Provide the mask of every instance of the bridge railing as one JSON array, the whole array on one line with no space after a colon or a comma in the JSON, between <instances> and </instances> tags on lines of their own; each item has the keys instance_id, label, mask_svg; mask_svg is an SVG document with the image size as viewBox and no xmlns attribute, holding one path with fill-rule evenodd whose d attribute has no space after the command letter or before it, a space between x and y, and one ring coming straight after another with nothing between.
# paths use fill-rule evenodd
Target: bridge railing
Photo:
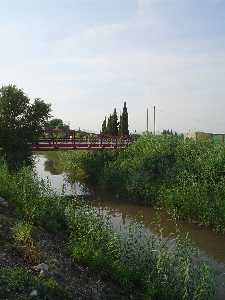
<instances>
[{"instance_id":1,"label":"bridge railing","mask_svg":"<svg viewBox=\"0 0 225 300\"><path fill-rule=\"evenodd\" d=\"M34 144L38 144L45 143L52 144L69 143L73 144L77 143L77 144L81 143L96 144L126 144L131 143L131 139L126 137L127 138L121 137L112 137L92 138L85 138L84 137L80 138L41 138L33 143Z\"/></svg>"},{"instance_id":2,"label":"bridge railing","mask_svg":"<svg viewBox=\"0 0 225 300\"><path fill-rule=\"evenodd\" d=\"M33 150L44 150L51 149L49 150L58 149L67 149L65 150L74 149L109 149L126 148L130 143L131 145L132 141L129 137L122 137L102 136L97 136L93 138L82 137L76 138L41 138L38 140L32 143L32 146Z\"/></svg>"}]
</instances>

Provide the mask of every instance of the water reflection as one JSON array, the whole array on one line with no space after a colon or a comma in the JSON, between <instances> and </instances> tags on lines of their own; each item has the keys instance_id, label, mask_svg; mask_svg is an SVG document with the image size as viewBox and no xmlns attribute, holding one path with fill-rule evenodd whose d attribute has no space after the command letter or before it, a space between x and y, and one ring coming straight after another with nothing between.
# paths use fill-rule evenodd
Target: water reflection
<instances>
[{"instance_id":1,"label":"water reflection","mask_svg":"<svg viewBox=\"0 0 225 300\"><path fill-rule=\"evenodd\" d=\"M188 234L192 241L195 245L209 256L222 263L225 263L225 240L224 236L215 233L209 229L185 222L176 222L170 218L164 210L158 210L147 207L137 206L139 205L124 202L122 203L118 201L112 201L102 200L98 199L98 201L93 201L93 205L96 207L101 207L101 210L107 213L107 215L110 215L115 226L120 227L118 226L127 225L132 220L139 221L141 220L144 224L151 232L158 233L159 229L158 224L163 228L163 235L168 236L178 231L184 235Z\"/></svg>"},{"instance_id":2,"label":"water reflection","mask_svg":"<svg viewBox=\"0 0 225 300\"><path fill-rule=\"evenodd\" d=\"M56 168L55 167L54 161L53 160L49 160L46 159L45 163L44 161L44 170L49 172L52 175L61 175L62 173L62 171L61 171Z\"/></svg>"},{"instance_id":3,"label":"water reflection","mask_svg":"<svg viewBox=\"0 0 225 300\"><path fill-rule=\"evenodd\" d=\"M63 172L63 171L56 168L53 160L49 160L45 155L35 155L35 171L39 177L44 179L48 181L54 190L57 194L72 195L84 195L85 193L84 188L81 184L76 182L72 183L68 182L66 173Z\"/></svg>"}]
</instances>

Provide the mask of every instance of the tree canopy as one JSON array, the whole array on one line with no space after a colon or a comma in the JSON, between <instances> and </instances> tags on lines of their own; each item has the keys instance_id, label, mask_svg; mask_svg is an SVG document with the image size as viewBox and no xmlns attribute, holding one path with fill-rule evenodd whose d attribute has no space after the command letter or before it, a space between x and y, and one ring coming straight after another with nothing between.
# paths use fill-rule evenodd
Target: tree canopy
<instances>
[{"instance_id":1,"label":"tree canopy","mask_svg":"<svg viewBox=\"0 0 225 300\"><path fill-rule=\"evenodd\" d=\"M47 128L48 127L52 129L62 129L64 125L63 120L58 118L53 118L55 119L51 119L47 124Z\"/></svg>"},{"instance_id":2,"label":"tree canopy","mask_svg":"<svg viewBox=\"0 0 225 300\"><path fill-rule=\"evenodd\" d=\"M35 141L40 136L44 130L50 115L51 108L50 104L46 104L43 100L36 98L32 104L30 100L21 89L19 89L14 85L10 85L0 88L0 146L10 168L15 169L19 168L24 163L29 162L32 154L31 143Z\"/></svg>"},{"instance_id":3,"label":"tree canopy","mask_svg":"<svg viewBox=\"0 0 225 300\"><path fill-rule=\"evenodd\" d=\"M46 130L50 135L51 137L56 138L63 138L68 136L70 131L70 126L64 123L62 119L56 118L49 120L46 126Z\"/></svg>"}]
</instances>

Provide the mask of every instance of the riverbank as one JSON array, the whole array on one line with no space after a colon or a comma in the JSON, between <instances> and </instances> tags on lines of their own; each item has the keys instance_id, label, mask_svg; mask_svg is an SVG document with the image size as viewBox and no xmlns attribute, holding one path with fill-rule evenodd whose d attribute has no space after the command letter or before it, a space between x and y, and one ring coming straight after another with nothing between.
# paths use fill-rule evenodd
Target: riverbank
<instances>
[{"instance_id":1,"label":"riverbank","mask_svg":"<svg viewBox=\"0 0 225 300\"><path fill-rule=\"evenodd\" d=\"M210 142L197 142L190 140L183 141L180 137L163 136L147 136L139 139L125 151L117 152L108 152L104 151L100 152L80 152L62 153L61 158L68 173L71 180L77 180L86 182L89 186L95 186L112 191L118 197L141 203L149 206L166 208L170 213L180 219L185 219L191 222L195 222L202 226L210 227L219 232L225 232L225 217L224 213L225 201L225 145L209 143Z\"/></svg>"},{"instance_id":2,"label":"riverbank","mask_svg":"<svg viewBox=\"0 0 225 300\"><path fill-rule=\"evenodd\" d=\"M107 272L96 270L83 262L79 262L76 258L71 255L71 251L68 246L70 233L68 229L68 225L66 221L65 210L71 199L54 194L48 184L40 180L34 176L31 169L27 168L22 170L18 174L11 175L4 164L0 164L0 194L4 197L6 205L0 205L0 285L1 289L0 294L0 299L31 299L31 293L38 295L35 299L75 299L138 299L142 298L141 294L137 291L131 290L129 291L121 287L118 282L115 282ZM48 265L48 271L43 274L34 270L34 266L41 265Z\"/></svg>"},{"instance_id":3,"label":"riverbank","mask_svg":"<svg viewBox=\"0 0 225 300\"><path fill-rule=\"evenodd\" d=\"M125 299L141 299L147 296L153 299L184 299L210 299L214 296L214 286L211 271L207 265L197 258L199 254L191 247L187 241L177 237L172 249L170 244L151 235L146 235L146 232L140 224L131 224L128 231L118 233L114 231L109 220L99 213L93 208L77 201L69 203L60 197L52 194L51 189L33 175L29 169L25 169L14 175L9 174L4 166L0 167L0 192L8 201L10 206L15 207L15 223L12 230L8 232L14 240L14 247L19 247L22 260L29 261L39 257L39 262L43 262L40 253L45 242L43 235L39 235L41 243L37 242L37 232L44 230L44 235L52 236L60 234L64 244L70 247L65 247L57 240L59 255L64 258L64 248L71 261L82 265L86 264L92 269L103 274L103 278L108 278L111 283L115 282L117 287L115 299L122 299L118 294L124 295ZM63 286L63 290L67 289L66 280L57 278L53 273L53 279ZM105 299L113 299L115 293L111 290ZM24 261L24 267L29 270L31 264Z\"/></svg>"},{"instance_id":4,"label":"riverbank","mask_svg":"<svg viewBox=\"0 0 225 300\"><path fill-rule=\"evenodd\" d=\"M1 225L0 236L0 297L2 300L7 299L31 299L31 293L39 295L33 299L48 299L52 300L75 299L131 299L133 295L135 300L139 297L125 291L108 276L102 272L97 272L86 265L79 263L72 258L68 249L66 234L64 232L54 233L47 231L43 228L34 226L32 236L36 251L35 256L31 257L24 257L24 248L15 241L12 233L12 229L18 222L18 217L15 212L14 208L11 206L7 208L0 207L0 221ZM48 273L40 276L38 272L34 270L34 266L40 265L40 263L48 265Z\"/></svg>"}]
</instances>

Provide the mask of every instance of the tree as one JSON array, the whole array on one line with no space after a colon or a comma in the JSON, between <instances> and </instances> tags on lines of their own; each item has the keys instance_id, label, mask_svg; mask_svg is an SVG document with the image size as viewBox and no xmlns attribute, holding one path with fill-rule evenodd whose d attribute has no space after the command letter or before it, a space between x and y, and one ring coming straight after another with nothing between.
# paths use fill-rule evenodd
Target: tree
<instances>
[{"instance_id":1,"label":"tree","mask_svg":"<svg viewBox=\"0 0 225 300\"><path fill-rule=\"evenodd\" d=\"M122 133L122 115L120 115L120 119L119 124L118 133L121 137Z\"/></svg>"},{"instance_id":2,"label":"tree","mask_svg":"<svg viewBox=\"0 0 225 300\"><path fill-rule=\"evenodd\" d=\"M65 124L62 119L56 118L49 120L46 127L47 130L50 134L52 138L63 138L68 136L70 131L70 126Z\"/></svg>"},{"instance_id":3,"label":"tree","mask_svg":"<svg viewBox=\"0 0 225 300\"><path fill-rule=\"evenodd\" d=\"M118 134L118 119L116 109L115 107L112 117L111 122L112 128L111 133L113 136L117 136Z\"/></svg>"},{"instance_id":4,"label":"tree","mask_svg":"<svg viewBox=\"0 0 225 300\"><path fill-rule=\"evenodd\" d=\"M120 118L120 134L123 136L127 136L129 135L128 122L128 113L127 109L126 102L124 102L123 112Z\"/></svg>"},{"instance_id":5,"label":"tree","mask_svg":"<svg viewBox=\"0 0 225 300\"><path fill-rule=\"evenodd\" d=\"M128 114L127 109L126 102L124 102L123 112L121 116L120 114L120 120L118 123L118 118L116 108L114 108L113 114L109 116L107 122L106 121L106 117L102 124L102 128L101 132L104 134L112 135L114 136L118 136L118 134L122 136L127 136L129 135L128 122Z\"/></svg>"},{"instance_id":6,"label":"tree","mask_svg":"<svg viewBox=\"0 0 225 300\"><path fill-rule=\"evenodd\" d=\"M10 169L17 169L23 165L23 163L27 163L31 161L32 150L31 143L35 141L42 133L46 127L47 121L50 116L51 107L42 100L37 98L32 105L29 98L24 94L23 90L19 89L14 85L11 85L0 88L0 146Z\"/></svg>"},{"instance_id":7,"label":"tree","mask_svg":"<svg viewBox=\"0 0 225 300\"><path fill-rule=\"evenodd\" d=\"M51 120L47 123L47 127L51 129L62 129L64 125L63 121L61 119L55 118Z\"/></svg>"},{"instance_id":8,"label":"tree","mask_svg":"<svg viewBox=\"0 0 225 300\"><path fill-rule=\"evenodd\" d=\"M106 134L107 132L107 125L106 116L102 124L102 128L101 132L102 134Z\"/></svg>"},{"instance_id":9,"label":"tree","mask_svg":"<svg viewBox=\"0 0 225 300\"><path fill-rule=\"evenodd\" d=\"M112 117L111 113L108 119L107 126L107 128L106 133L110 135L112 134Z\"/></svg>"}]
</instances>

